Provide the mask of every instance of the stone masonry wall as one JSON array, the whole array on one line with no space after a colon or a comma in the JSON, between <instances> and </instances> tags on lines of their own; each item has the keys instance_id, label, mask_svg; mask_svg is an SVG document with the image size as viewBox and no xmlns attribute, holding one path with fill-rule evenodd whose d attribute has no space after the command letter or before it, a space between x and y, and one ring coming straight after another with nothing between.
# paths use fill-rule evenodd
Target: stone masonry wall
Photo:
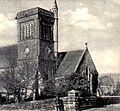
<instances>
[{"instance_id":1,"label":"stone masonry wall","mask_svg":"<svg viewBox=\"0 0 120 111\"><path fill-rule=\"evenodd\" d=\"M45 100L33 101L29 102L17 103L13 104L5 105L0 106L0 110L33 110L48 111L57 111L56 108L55 99L47 99ZM73 98L63 97L61 98L63 101L64 107L64 111L75 111L75 101L74 100L76 99Z\"/></svg>"},{"instance_id":2,"label":"stone masonry wall","mask_svg":"<svg viewBox=\"0 0 120 111\"><path fill-rule=\"evenodd\" d=\"M0 108L0 110L33 110L48 111L57 111L56 106L56 102L55 104L56 99L54 98L50 99L48 99L36 101L27 102L19 103L5 105L1 105ZM64 107L64 111L75 111L75 100L76 96L75 96L77 92L73 90L69 92L68 95L69 96L59 98L63 101Z\"/></svg>"}]
</instances>

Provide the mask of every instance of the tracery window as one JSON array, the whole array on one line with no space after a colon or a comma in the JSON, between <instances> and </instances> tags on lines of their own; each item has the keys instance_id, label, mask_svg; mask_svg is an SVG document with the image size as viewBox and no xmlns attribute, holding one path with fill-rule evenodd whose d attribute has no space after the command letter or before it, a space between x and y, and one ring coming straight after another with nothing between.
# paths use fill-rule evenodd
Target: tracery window
<instances>
[{"instance_id":1,"label":"tracery window","mask_svg":"<svg viewBox=\"0 0 120 111\"><path fill-rule=\"evenodd\" d=\"M53 38L53 27L48 23L42 22L41 25L42 34L41 32L42 36L42 39L48 40L52 40Z\"/></svg>"},{"instance_id":2,"label":"tracery window","mask_svg":"<svg viewBox=\"0 0 120 111\"><path fill-rule=\"evenodd\" d=\"M21 32L19 33L21 33L20 36L20 40L24 40L29 39L34 37L35 27L33 21L29 21L27 22L21 23L21 30L20 28Z\"/></svg>"},{"instance_id":3,"label":"tracery window","mask_svg":"<svg viewBox=\"0 0 120 111\"><path fill-rule=\"evenodd\" d=\"M27 32L28 27L27 29L27 24L25 24L25 35L24 39L27 39L27 34L28 30Z\"/></svg>"},{"instance_id":4,"label":"tracery window","mask_svg":"<svg viewBox=\"0 0 120 111\"><path fill-rule=\"evenodd\" d=\"M23 24L22 29L21 39L19 40L24 40L25 32L25 26Z\"/></svg>"},{"instance_id":5,"label":"tracery window","mask_svg":"<svg viewBox=\"0 0 120 111\"><path fill-rule=\"evenodd\" d=\"M31 28L30 26L31 34L31 38L33 38L34 34L34 25L35 24L31 23Z\"/></svg>"},{"instance_id":6,"label":"tracery window","mask_svg":"<svg viewBox=\"0 0 120 111\"><path fill-rule=\"evenodd\" d=\"M50 26L50 40L54 39L53 38L53 26Z\"/></svg>"},{"instance_id":7,"label":"tracery window","mask_svg":"<svg viewBox=\"0 0 120 111\"><path fill-rule=\"evenodd\" d=\"M44 22L43 21L41 25L42 35L42 39L45 39L46 37L46 27Z\"/></svg>"},{"instance_id":8,"label":"tracery window","mask_svg":"<svg viewBox=\"0 0 120 111\"><path fill-rule=\"evenodd\" d=\"M31 33L31 24L28 24L28 38L32 37L31 36L30 31Z\"/></svg>"}]
</instances>

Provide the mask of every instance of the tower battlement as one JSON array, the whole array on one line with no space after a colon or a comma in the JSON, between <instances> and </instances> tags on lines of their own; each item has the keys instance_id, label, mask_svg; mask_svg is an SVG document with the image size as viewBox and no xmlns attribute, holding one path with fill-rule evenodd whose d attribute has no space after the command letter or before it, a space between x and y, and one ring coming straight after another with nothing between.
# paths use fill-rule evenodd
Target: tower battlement
<instances>
[{"instance_id":1,"label":"tower battlement","mask_svg":"<svg viewBox=\"0 0 120 111\"><path fill-rule=\"evenodd\" d=\"M54 18L54 13L51 11L50 11L37 7L30 9L18 12L16 18L16 19L20 19L26 17L38 14L38 15L43 16Z\"/></svg>"}]
</instances>

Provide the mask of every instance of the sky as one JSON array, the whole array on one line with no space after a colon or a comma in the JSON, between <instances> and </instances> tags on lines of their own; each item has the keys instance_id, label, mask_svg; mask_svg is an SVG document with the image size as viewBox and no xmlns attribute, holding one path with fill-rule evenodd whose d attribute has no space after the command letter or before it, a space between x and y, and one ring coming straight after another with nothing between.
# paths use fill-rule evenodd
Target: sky
<instances>
[{"instance_id":1,"label":"sky","mask_svg":"<svg viewBox=\"0 0 120 111\"><path fill-rule=\"evenodd\" d=\"M120 50L119 52L120 46L120 0L57 0L59 11L59 51L77 50L81 49L85 49L85 45L86 41L88 44L88 48L95 64L97 69L100 74L105 73L113 73L111 72L119 73L120 71ZM0 47L15 44L17 43L17 24L15 19L16 15L17 12L31 8L38 7L44 8L48 10L52 8L53 6L54 0L0 0Z\"/></svg>"}]
</instances>

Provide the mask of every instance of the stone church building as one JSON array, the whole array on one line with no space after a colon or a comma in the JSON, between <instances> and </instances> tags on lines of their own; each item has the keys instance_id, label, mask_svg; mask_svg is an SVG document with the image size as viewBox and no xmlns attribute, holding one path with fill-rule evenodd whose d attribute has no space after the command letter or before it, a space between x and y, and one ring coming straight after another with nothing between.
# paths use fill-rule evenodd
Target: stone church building
<instances>
[{"instance_id":1,"label":"stone church building","mask_svg":"<svg viewBox=\"0 0 120 111\"><path fill-rule=\"evenodd\" d=\"M96 94L97 86L98 73L95 66L91 56L87 47L87 45L85 49L81 49L73 51L62 52L58 52L58 9L56 1L53 9L49 11L38 7L22 11L17 13L16 19L17 21L17 28L18 34L17 36L18 40L16 45L14 45L3 47L0 48L0 69L7 69L13 67L17 68L25 66L26 72L29 78L29 76L35 76L32 78L35 78L34 82L36 87L35 86L35 91L39 96L41 93L41 91L46 91L45 94L50 93L47 95L52 95L51 91L50 86L52 87L53 90L56 83L54 82L57 81L61 80L70 75L76 73L78 77L83 74L89 84L89 90L91 94ZM30 70L32 70L27 67L28 64L32 64L33 67L30 67L35 69L34 73L30 74ZM47 84L45 83L50 79L53 85L50 85L49 82Z\"/></svg>"}]
</instances>

